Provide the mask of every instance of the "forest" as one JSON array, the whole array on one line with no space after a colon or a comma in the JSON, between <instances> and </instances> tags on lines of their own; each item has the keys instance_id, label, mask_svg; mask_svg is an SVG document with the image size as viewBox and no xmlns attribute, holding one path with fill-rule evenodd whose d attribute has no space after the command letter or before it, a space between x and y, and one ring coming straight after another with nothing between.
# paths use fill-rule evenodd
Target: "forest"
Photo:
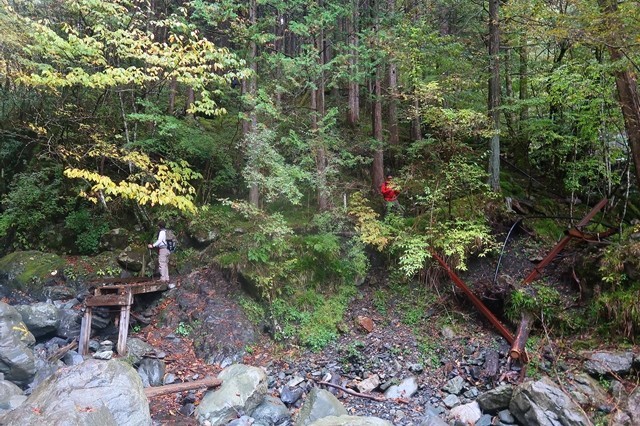
<instances>
[{"instance_id":1,"label":"forest","mask_svg":"<svg viewBox=\"0 0 640 426\"><path fill-rule=\"evenodd\" d=\"M282 325L274 330L287 338L295 334L306 347L320 348L335 337L340 315L357 282L380 263L388 266L389 281L430 283L438 266L431 253L440 252L453 269L464 273L472 259L497 257L505 235L499 233L523 215L536 216L526 224L547 250L600 200L609 199L603 214L583 230L595 233L612 228L617 232L591 254L589 265L575 272L593 296L569 319L564 308L549 313L556 293L540 284L537 292L513 290L506 313L517 322L521 309L559 316L556 331L575 333L597 327L603 335L633 341L640 326L639 222L640 216L640 99L637 86L640 55L640 2L627 0L244 0L0 0L0 255L33 249L73 256L98 255L102 235L118 226L132 231L131 243L145 249L162 219L184 238L176 262L205 262L189 236L213 229L219 237L205 261L242 271L257 287L268 312ZM403 212L387 211L379 189L387 176L392 176Z\"/></svg>"}]
</instances>

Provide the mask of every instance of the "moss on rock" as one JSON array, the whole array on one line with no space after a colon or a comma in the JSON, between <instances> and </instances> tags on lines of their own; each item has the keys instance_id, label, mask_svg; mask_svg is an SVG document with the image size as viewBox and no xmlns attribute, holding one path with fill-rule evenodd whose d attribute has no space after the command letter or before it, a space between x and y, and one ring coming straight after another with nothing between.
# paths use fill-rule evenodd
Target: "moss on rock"
<instances>
[{"instance_id":1,"label":"moss on rock","mask_svg":"<svg viewBox=\"0 0 640 426\"><path fill-rule=\"evenodd\" d=\"M17 251L9 254L0 259L0 282L8 291L15 290L22 291L36 297L40 297L43 293L44 285L48 282L57 278L64 267L65 263L63 258L55 254L36 251Z\"/></svg>"}]
</instances>

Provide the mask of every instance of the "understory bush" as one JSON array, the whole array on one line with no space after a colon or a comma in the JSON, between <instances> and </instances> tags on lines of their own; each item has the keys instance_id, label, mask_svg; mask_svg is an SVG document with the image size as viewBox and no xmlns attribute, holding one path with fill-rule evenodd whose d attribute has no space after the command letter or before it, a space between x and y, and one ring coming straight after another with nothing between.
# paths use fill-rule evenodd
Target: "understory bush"
<instances>
[{"instance_id":1,"label":"understory bush","mask_svg":"<svg viewBox=\"0 0 640 426\"><path fill-rule=\"evenodd\" d=\"M269 214L244 203L232 203L232 207L243 217L247 232L233 235L234 247L226 246L226 250L215 257L224 266L232 266L240 270L256 289L272 332L276 340L286 339L317 351L335 339L346 308L355 291L355 284L365 276L369 266L363 243L357 239L345 238L337 234L338 229L327 226L313 226L314 233L309 233L304 229L294 231L287 218L279 212ZM251 309L253 314L261 310ZM224 236L219 240L231 239ZM241 219L235 217L235 224Z\"/></svg>"},{"instance_id":2,"label":"understory bush","mask_svg":"<svg viewBox=\"0 0 640 426\"><path fill-rule=\"evenodd\" d=\"M610 330L617 330L613 335L619 335L634 340L640 329L640 306L638 302L640 298L640 240L636 237L640 229L640 225L626 228L617 242L608 246L604 251L599 269L602 276L603 287L601 293L596 295L594 302L594 309L601 323L601 327Z\"/></svg>"},{"instance_id":3,"label":"understory bush","mask_svg":"<svg viewBox=\"0 0 640 426\"><path fill-rule=\"evenodd\" d=\"M43 236L48 226L57 222L65 213L63 192L64 192L62 171L60 167L52 167L33 172L16 174L9 188L9 192L1 199L3 211L0 215L0 237L12 236L12 246L17 249L45 249L47 241Z\"/></svg>"}]
</instances>

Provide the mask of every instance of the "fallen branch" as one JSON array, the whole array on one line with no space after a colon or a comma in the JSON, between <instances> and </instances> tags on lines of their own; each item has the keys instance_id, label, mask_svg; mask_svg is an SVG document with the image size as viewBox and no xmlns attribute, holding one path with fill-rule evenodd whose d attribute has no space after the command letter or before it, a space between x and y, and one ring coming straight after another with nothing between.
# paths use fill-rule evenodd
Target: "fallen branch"
<instances>
[{"instance_id":1,"label":"fallen branch","mask_svg":"<svg viewBox=\"0 0 640 426\"><path fill-rule=\"evenodd\" d=\"M165 385L164 386L150 387L144 389L145 396L149 398L161 395L202 388L206 388L219 386L222 384L222 380L217 378L206 378L201 380L189 382Z\"/></svg>"},{"instance_id":2,"label":"fallen branch","mask_svg":"<svg viewBox=\"0 0 640 426\"><path fill-rule=\"evenodd\" d=\"M74 339L72 342L60 348L51 355L47 360L49 362L55 362L62 358L67 352L76 348L78 344L78 342Z\"/></svg>"},{"instance_id":3,"label":"fallen branch","mask_svg":"<svg viewBox=\"0 0 640 426\"><path fill-rule=\"evenodd\" d=\"M386 401L387 399L383 397L378 397L371 395L359 393L351 390L339 385L323 381L320 381L319 384L339 389L348 394L354 396L356 396L380 402Z\"/></svg>"}]
</instances>

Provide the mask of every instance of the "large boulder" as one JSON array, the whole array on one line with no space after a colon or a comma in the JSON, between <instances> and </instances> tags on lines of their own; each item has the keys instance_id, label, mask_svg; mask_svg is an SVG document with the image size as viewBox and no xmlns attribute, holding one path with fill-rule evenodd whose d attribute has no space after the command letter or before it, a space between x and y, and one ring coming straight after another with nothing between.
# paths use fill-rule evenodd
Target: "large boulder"
<instances>
[{"instance_id":1,"label":"large boulder","mask_svg":"<svg viewBox=\"0 0 640 426\"><path fill-rule=\"evenodd\" d=\"M87 426L91 425L110 426L148 426L152 425L148 401L144 394L142 383L135 370L127 364L114 360L108 361L90 360L76 366L61 369L36 388L26 401L19 407L0 418L0 424L14 425L32 425L41 424Z\"/></svg>"},{"instance_id":2,"label":"large boulder","mask_svg":"<svg viewBox=\"0 0 640 426\"><path fill-rule=\"evenodd\" d=\"M130 246L122 250L118 256L117 259L118 264L125 270L133 272L139 272L151 261L151 255L145 246L145 248L140 247L136 248Z\"/></svg>"},{"instance_id":3,"label":"large boulder","mask_svg":"<svg viewBox=\"0 0 640 426\"><path fill-rule=\"evenodd\" d=\"M126 229L122 228L116 228L109 231L105 234L101 236L99 245L101 250L105 251L122 250L126 248L129 244L131 235Z\"/></svg>"},{"instance_id":4,"label":"large boulder","mask_svg":"<svg viewBox=\"0 0 640 426\"><path fill-rule=\"evenodd\" d=\"M333 394L328 391L314 387L310 392L305 401L300 411L297 419L295 423L296 426L308 426L323 418L331 416L347 416L348 412Z\"/></svg>"},{"instance_id":5,"label":"large boulder","mask_svg":"<svg viewBox=\"0 0 640 426\"><path fill-rule=\"evenodd\" d=\"M514 391L509 408L511 412L518 420L522 424L529 426L584 426L591 425L590 421L585 415L583 410L565 393L548 378L543 378L537 381L528 381L517 387Z\"/></svg>"},{"instance_id":6,"label":"large boulder","mask_svg":"<svg viewBox=\"0 0 640 426\"><path fill-rule=\"evenodd\" d=\"M235 364L224 369L218 376L222 381L222 385L217 390L207 392L204 396L195 413L199 424L207 422L212 426L225 425L237 417L238 412L248 413L257 408L263 401L267 392L267 377L265 372L260 368L239 364Z\"/></svg>"},{"instance_id":7,"label":"large boulder","mask_svg":"<svg viewBox=\"0 0 640 426\"><path fill-rule=\"evenodd\" d=\"M81 329L82 312L78 310L66 308L64 308L59 311L59 316L60 320L57 328L56 333L58 336L70 339L71 338L79 338Z\"/></svg>"},{"instance_id":8,"label":"large boulder","mask_svg":"<svg viewBox=\"0 0 640 426\"><path fill-rule=\"evenodd\" d=\"M20 315L16 309L6 303L0 302L0 373L4 373L4 378L20 386L25 386L29 384L35 375L36 369L35 358L31 348L35 343L35 337L29 332Z\"/></svg>"},{"instance_id":9,"label":"large boulder","mask_svg":"<svg viewBox=\"0 0 640 426\"><path fill-rule=\"evenodd\" d=\"M508 408L513 394L513 386L509 384L504 384L481 394L480 394L476 400L483 412L486 412L491 414L495 414L500 411Z\"/></svg>"},{"instance_id":10,"label":"large boulder","mask_svg":"<svg viewBox=\"0 0 640 426\"><path fill-rule=\"evenodd\" d=\"M608 376L625 375L629 373L633 365L634 359L634 352L620 352L598 351L591 353L585 353L587 360L584 365L584 369L590 374L596 376Z\"/></svg>"},{"instance_id":11,"label":"large boulder","mask_svg":"<svg viewBox=\"0 0 640 426\"><path fill-rule=\"evenodd\" d=\"M19 305L15 306L16 310L20 313L23 321L31 333L37 338L56 331L60 323L60 310L51 303L43 302L39 302L31 305Z\"/></svg>"},{"instance_id":12,"label":"large boulder","mask_svg":"<svg viewBox=\"0 0 640 426\"><path fill-rule=\"evenodd\" d=\"M276 425L285 425L290 424L291 415L285 404L278 398L273 396L267 395L261 404L251 413L251 417L255 420L255 424L262 425L267 425L271 426Z\"/></svg>"},{"instance_id":13,"label":"large boulder","mask_svg":"<svg viewBox=\"0 0 640 426\"><path fill-rule=\"evenodd\" d=\"M16 385L11 382L4 380L0 380L0 412L11 410L16 408L20 403L24 402L25 397L22 390Z\"/></svg>"},{"instance_id":14,"label":"large boulder","mask_svg":"<svg viewBox=\"0 0 640 426\"><path fill-rule=\"evenodd\" d=\"M60 280L61 272L66 262L61 257L54 254L35 251L17 251L9 254L0 259L0 296L15 297L16 292L27 294L36 299L44 301L46 299L45 288L46 285L55 284Z\"/></svg>"}]
</instances>

